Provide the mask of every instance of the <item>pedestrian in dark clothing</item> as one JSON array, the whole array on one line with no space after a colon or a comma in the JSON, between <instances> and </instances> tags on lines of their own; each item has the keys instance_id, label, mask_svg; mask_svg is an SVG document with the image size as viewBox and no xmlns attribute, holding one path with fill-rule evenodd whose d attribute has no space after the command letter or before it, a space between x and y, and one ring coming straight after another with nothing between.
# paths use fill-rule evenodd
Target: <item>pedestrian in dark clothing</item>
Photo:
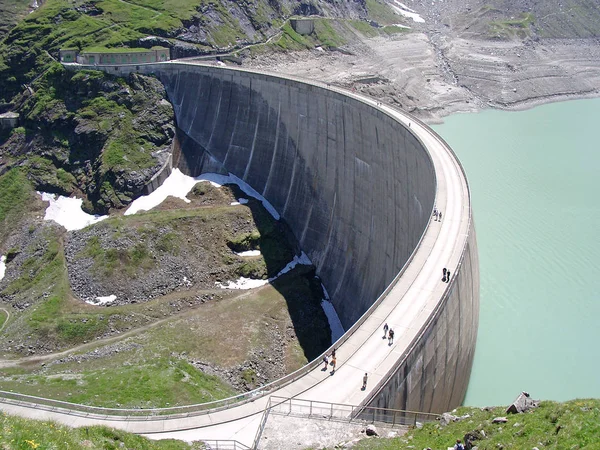
<instances>
[{"instance_id":1,"label":"pedestrian in dark clothing","mask_svg":"<svg viewBox=\"0 0 600 450\"><path fill-rule=\"evenodd\" d=\"M389 327L387 323L385 323L383 328L384 334L383 339L387 338L387 334Z\"/></svg>"},{"instance_id":2,"label":"pedestrian in dark clothing","mask_svg":"<svg viewBox=\"0 0 600 450\"><path fill-rule=\"evenodd\" d=\"M393 343L394 333L393 329L390 328L388 334L388 339L389 345L392 345Z\"/></svg>"},{"instance_id":3,"label":"pedestrian in dark clothing","mask_svg":"<svg viewBox=\"0 0 600 450\"><path fill-rule=\"evenodd\" d=\"M457 439L456 443L454 447L454 450L465 450L465 448L463 444L462 444L460 439Z\"/></svg>"},{"instance_id":4,"label":"pedestrian in dark clothing","mask_svg":"<svg viewBox=\"0 0 600 450\"><path fill-rule=\"evenodd\" d=\"M322 370L325 371L326 371L328 367L328 363L329 363L327 355L326 354L323 358L323 360L324 366Z\"/></svg>"},{"instance_id":5,"label":"pedestrian in dark clothing","mask_svg":"<svg viewBox=\"0 0 600 450\"><path fill-rule=\"evenodd\" d=\"M440 210L438 213L438 217L440 222L442 221L442 213Z\"/></svg>"},{"instance_id":6,"label":"pedestrian in dark clothing","mask_svg":"<svg viewBox=\"0 0 600 450\"><path fill-rule=\"evenodd\" d=\"M365 390L367 385L368 377L367 373L365 373L363 377L362 391L363 390Z\"/></svg>"},{"instance_id":7,"label":"pedestrian in dark clothing","mask_svg":"<svg viewBox=\"0 0 600 450\"><path fill-rule=\"evenodd\" d=\"M335 356L333 356L331 362L332 369L331 374L334 374L335 372L336 363L336 359Z\"/></svg>"},{"instance_id":8,"label":"pedestrian in dark clothing","mask_svg":"<svg viewBox=\"0 0 600 450\"><path fill-rule=\"evenodd\" d=\"M451 274L450 270L447 271L446 282L449 283L450 279L450 274Z\"/></svg>"},{"instance_id":9,"label":"pedestrian in dark clothing","mask_svg":"<svg viewBox=\"0 0 600 450\"><path fill-rule=\"evenodd\" d=\"M443 276L442 281L445 282L446 282L447 276L447 269L445 268L443 268Z\"/></svg>"}]
</instances>

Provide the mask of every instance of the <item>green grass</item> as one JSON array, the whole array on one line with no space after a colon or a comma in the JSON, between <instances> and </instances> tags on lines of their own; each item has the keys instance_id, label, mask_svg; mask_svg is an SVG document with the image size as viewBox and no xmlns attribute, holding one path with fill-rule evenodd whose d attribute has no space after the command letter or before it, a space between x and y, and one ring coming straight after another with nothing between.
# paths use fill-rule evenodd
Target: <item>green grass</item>
<instances>
[{"instance_id":1,"label":"green grass","mask_svg":"<svg viewBox=\"0 0 600 450\"><path fill-rule=\"evenodd\" d=\"M347 43L347 41L335 28L335 22L329 20L323 19L315 19L315 34L320 42L324 45L328 47L340 47Z\"/></svg>"},{"instance_id":2,"label":"green grass","mask_svg":"<svg viewBox=\"0 0 600 450\"><path fill-rule=\"evenodd\" d=\"M521 13L520 17L515 19L499 20L494 21L489 24L489 32L490 37L504 39L508 39L516 37L521 38L527 37L530 33L530 28L534 21L534 17L532 13Z\"/></svg>"},{"instance_id":3,"label":"green grass","mask_svg":"<svg viewBox=\"0 0 600 450\"><path fill-rule=\"evenodd\" d=\"M366 5L368 13L370 18L380 24L386 25L396 23L400 23L405 22L403 18L395 13L385 1L379 0L366 0Z\"/></svg>"},{"instance_id":4,"label":"green grass","mask_svg":"<svg viewBox=\"0 0 600 450\"><path fill-rule=\"evenodd\" d=\"M41 393L48 398L55 398L85 405L121 408L138 408L163 407L210 402L235 395L235 391L215 376L205 374L184 360L166 357L150 358L145 362L131 355L135 359L131 361L126 360L118 367L113 366L74 374L70 371L49 376L39 375L19 375L11 377L20 381L18 385L9 381L2 382L3 388L18 388L19 392L35 395Z\"/></svg>"},{"instance_id":5,"label":"green grass","mask_svg":"<svg viewBox=\"0 0 600 450\"><path fill-rule=\"evenodd\" d=\"M146 270L155 266L151 255L148 249L146 242L142 241L136 243L129 248L124 249L120 248L103 248L97 236L92 236L88 241L82 255L90 257L94 260L94 270L101 273L105 277L111 277L115 271L124 272L131 277L135 277L139 270Z\"/></svg>"},{"instance_id":6,"label":"green grass","mask_svg":"<svg viewBox=\"0 0 600 450\"><path fill-rule=\"evenodd\" d=\"M94 426L78 428L73 428L47 421L37 421L8 415L0 411L0 448L14 450L76 449L87 448L113 450L127 449L150 450L167 450L204 449L205 447L199 442L191 444L176 440L162 440L156 441L130 433L101 426Z\"/></svg>"},{"instance_id":7,"label":"green grass","mask_svg":"<svg viewBox=\"0 0 600 450\"><path fill-rule=\"evenodd\" d=\"M393 439L364 440L353 448L360 450L422 449L429 447L435 450L451 448L458 439L463 439L466 433L483 430L486 437L473 443L481 450L548 448L557 449L600 449L600 400L592 399L585 399L559 403L547 401L542 402L538 408L528 413L507 416L504 408L494 408L487 411L477 408L460 407L455 414L460 416L466 414L471 415L468 419L454 422L443 428L436 423L425 424L423 428L411 430L407 435ZM492 419L499 416L508 417L508 422L504 424L491 424Z\"/></svg>"},{"instance_id":8,"label":"green grass","mask_svg":"<svg viewBox=\"0 0 600 450\"><path fill-rule=\"evenodd\" d=\"M406 33L410 31L410 29L392 25L388 26L383 27L383 30L386 34L391 35L397 34Z\"/></svg>"},{"instance_id":9,"label":"green grass","mask_svg":"<svg viewBox=\"0 0 600 450\"><path fill-rule=\"evenodd\" d=\"M35 192L21 169L15 168L0 176L0 245L12 231L18 227L25 213L35 198Z\"/></svg>"},{"instance_id":10,"label":"green grass","mask_svg":"<svg viewBox=\"0 0 600 450\"><path fill-rule=\"evenodd\" d=\"M363 35L367 37L374 37L380 34L377 29L368 23L364 21L358 20L350 20L348 23L356 30L360 32Z\"/></svg>"},{"instance_id":11,"label":"green grass","mask_svg":"<svg viewBox=\"0 0 600 450\"><path fill-rule=\"evenodd\" d=\"M54 229L48 229L43 231L38 242L31 245L37 246L43 240L45 247L42 254L30 257L23 262L20 272L21 276L14 280L4 289L3 293L10 295L26 291L36 291L50 289L55 286L62 292L61 288L64 284L62 278L64 266L65 262L59 232Z\"/></svg>"},{"instance_id":12,"label":"green grass","mask_svg":"<svg viewBox=\"0 0 600 450\"><path fill-rule=\"evenodd\" d=\"M8 317L7 313L1 310L0 311L0 329L2 328L5 323L8 319Z\"/></svg>"}]
</instances>

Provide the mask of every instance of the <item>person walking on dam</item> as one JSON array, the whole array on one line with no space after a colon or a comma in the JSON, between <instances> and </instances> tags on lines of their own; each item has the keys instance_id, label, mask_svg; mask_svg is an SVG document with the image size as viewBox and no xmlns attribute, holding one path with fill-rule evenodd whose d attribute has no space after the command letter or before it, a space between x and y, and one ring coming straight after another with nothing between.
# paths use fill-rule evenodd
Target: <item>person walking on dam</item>
<instances>
[{"instance_id":1,"label":"person walking on dam","mask_svg":"<svg viewBox=\"0 0 600 450\"><path fill-rule=\"evenodd\" d=\"M366 388L368 379L368 375L366 372L363 377L363 381L362 388L360 389L365 390Z\"/></svg>"},{"instance_id":2,"label":"person walking on dam","mask_svg":"<svg viewBox=\"0 0 600 450\"><path fill-rule=\"evenodd\" d=\"M394 333L393 329L390 328L388 334L388 341L389 345L393 345Z\"/></svg>"},{"instance_id":3,"label":"person walking on dam","mask_svg":"<svg viewBox=\"0 0 600 450\"><path fill-rule=\"evenodd\" d=\"M446 282L449 283L450 279L450 274L451 274L450 270L448 270L446 276Z\"/></svg>"},{"instance_id":4,"label":"person walking on dam","mask_svg":"<svg viewBox=\"0 0 600 450\"><path fill-rule=\"evenodd\" d=\"M335 373L336 363L336 357L334 356L332 356L331 363L332 369L331 374L333 374Z\"/></svg>"},{"instance_id":5,"label":"person walking on dam","mask_svg":"<svg viewBox=\"0 0 600 450\"><path fill-rule=\"evenodd\" d=\"M384 334L383 339L387 338L387 335L389 327L387 323L385 323L383 327Z\"/></svg>"},{"instance_id":6,"label":"person walking on dam","mask_svg":"<svg viewBox=\"0 0 600 450\"><path fill-rule=\"evenodd\" d=\"M323 358L324 368L321 370L325 371L327 370L329 362L327 355L326 354Z\"/></svg>"},{"instance_id":7,"label":"person walking on dam","mask_svg":"<svg viewBox=\"0 0 600 450\"><path fill-rule=\"evenodd\" d=\"M443 276L442 281L445 282L446 282L447 276L447 272L448 272L446 268L443 268Z\"/></svg>"}]
</instances>

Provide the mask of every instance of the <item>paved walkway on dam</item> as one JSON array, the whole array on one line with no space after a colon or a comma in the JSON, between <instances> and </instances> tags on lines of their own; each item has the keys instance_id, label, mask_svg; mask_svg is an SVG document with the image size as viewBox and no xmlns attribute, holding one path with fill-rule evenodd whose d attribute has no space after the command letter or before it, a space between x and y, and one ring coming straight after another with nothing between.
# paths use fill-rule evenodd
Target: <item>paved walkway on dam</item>
<instances>
[{"instance_id":1,"label":"paved walkway on dam","mask_svg":"<svg viewBox=\"0 0 600 450\"><path fill-rule=\"evenodd\" d=\"M437 176L436 207L444 213L442 222L431 220L412 260L385 298L366 320L337 350L337 368L334 375L322 370L322 364L299 379L269 394L272 395L343 404L358 405L369 397L370 389L377 385L396 364L417 336L450 285L442 282L442 268L447 267L454 274L465 246L470 225L470 200L466 179L455 157L430 129L408 116L369 98L339 89L331 88L381 109L409 127L429 150ZM142 417L128 420L124 418L76 415L21 406L0 402L0 409L31 418L55 420L73 426L101 424L149 436L154 439L172 438L188 440L215 439L236 440L248 446L252 445L268 400L266 396L244 404L219 411L185 418L165 419ZM383 323L388 323L395 332L395 340L391 347L383 337ZM360 390L364 373L368 373L368 385L365 391ZM324 84L301 80L309 84L324 86Z\"/></svg>"}]
</instances>

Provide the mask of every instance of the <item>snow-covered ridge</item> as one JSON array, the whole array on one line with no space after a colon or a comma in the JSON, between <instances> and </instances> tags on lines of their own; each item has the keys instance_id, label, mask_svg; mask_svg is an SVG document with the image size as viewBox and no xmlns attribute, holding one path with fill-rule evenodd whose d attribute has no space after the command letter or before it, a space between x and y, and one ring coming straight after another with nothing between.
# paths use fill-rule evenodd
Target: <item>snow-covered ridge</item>
<instances>
[{"instance_id":1,"label":"snow-covered ridge","mask_svg":"<svg viewBox=\"0 0 600 450\"><path fill-rule=\"evenodd\" d=\"M109 217L87 214L81 208L83 200L75 197L70 198L61 195L57 198L56 194L52 194L43 192L38 192L43 201L50 202L45 212L44 220L53 220L65 228L70 231L82 229L90 225L98 222Z\"/></svg>"}]
</instances>

